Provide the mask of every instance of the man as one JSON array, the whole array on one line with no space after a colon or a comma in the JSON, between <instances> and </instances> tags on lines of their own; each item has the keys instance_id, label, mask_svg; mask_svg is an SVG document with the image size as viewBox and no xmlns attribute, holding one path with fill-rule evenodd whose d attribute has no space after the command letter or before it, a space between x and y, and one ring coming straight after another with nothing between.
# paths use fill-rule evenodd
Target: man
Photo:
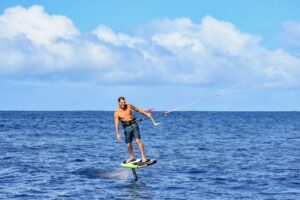
<instances>
[{"instance_id":1,"label":"man","mask_svg":"<svg viewBox=\"0 0 300 200\"><path fill-rule=\"evenodd\" d=\"M119 97L118 100L119 107L117 109L114 114L114 121L115 123L116 137L119 142L121 138L119 131L119 121L121 122L124 129L125 137L125 142L126 142L129 154L129 159L125 161L128 163L134 161L134 156L132 144L133 138L134 138L142 157L142 163L146 163L147 159L144 152L144 148L142 143L140 139L139 127L135 119L132 114L132 110L133 110L141 114L143 114L151 119L153 119L152 118L151 114L144 111L130 104L126 104L125 99L124 97Z\"/></svg>"}]
</instances>

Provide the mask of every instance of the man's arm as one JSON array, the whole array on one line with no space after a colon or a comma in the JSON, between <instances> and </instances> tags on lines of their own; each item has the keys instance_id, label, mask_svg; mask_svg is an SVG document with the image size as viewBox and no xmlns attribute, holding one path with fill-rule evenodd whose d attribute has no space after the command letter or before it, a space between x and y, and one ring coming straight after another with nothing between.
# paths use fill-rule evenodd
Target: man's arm
<instances>
[{"instance_id":1,"label":"man's arm","mask_svg":"<svg viewBox=\"0 0 300 200\"><path fill-rule=\"evenodd\" d=\"M131 110L133 110L141 114L143 114L151 119L152 117L151 113L143 111L143 110L136 107L132 105L129 106L131 106Z\"/></svg>"},{"instance_id":2,"label":"man's arm","mask_svg":"<svg viewBox=\"0 0 300 200\"><path fill-rule=\"evenodd\" d=\"M120 141L121 139L119 132L119 119L116 111L114 114L115 129L116 135L117 140Z\"/></svg>"}]
</instances>

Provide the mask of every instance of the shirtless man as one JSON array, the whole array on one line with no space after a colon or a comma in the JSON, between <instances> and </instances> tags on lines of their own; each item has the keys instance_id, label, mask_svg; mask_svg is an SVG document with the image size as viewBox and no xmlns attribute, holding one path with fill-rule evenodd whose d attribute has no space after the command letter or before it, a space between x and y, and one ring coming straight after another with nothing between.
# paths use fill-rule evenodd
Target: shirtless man
<instances>
[{"instance_id":1,"label":"shirtless man","mask_svg":"<svg viewBox=\"0 0 300 200\"><path fill-rule=\"evenodd\" d=\"M114 121L115 123L116 137L119 142L121 138L119 131L119 121L121 122L124 129L125 137L125 142L126 142L129 154L129 159L125 162L128 163L134 161L134 157L132 144L133 138L134 138L137 144L137 145L142 157L142 163L146 163L147 159L144 152L144 148L142 143L140 139L139 127L135 119L132 114L132 110L133 110L150 118L152 118L151 114L144 111L130 104L126 104L125 99L124 97L119 97L118 100L119 107L117 109L114 114Z\"/></svg>"}]
</instances>

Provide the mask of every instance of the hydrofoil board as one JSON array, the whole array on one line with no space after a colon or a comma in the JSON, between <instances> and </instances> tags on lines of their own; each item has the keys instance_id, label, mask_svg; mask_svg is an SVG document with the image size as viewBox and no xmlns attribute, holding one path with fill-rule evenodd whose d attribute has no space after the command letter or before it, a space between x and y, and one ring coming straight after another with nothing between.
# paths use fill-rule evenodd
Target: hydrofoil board
<instances>
[{"instance_id":1,"label":"hydrofoil board","mask_svg":"<svg viewBox=\"0 0 300 200\"><path fill-rule=\"evenodd\" d=\"M156 163L157 161L154 159L148 159L147 162L142 162L142 159L137 159L128 163L125 162L127 161L123 161L121 164L122 167L127 168L135 169L140 168L147 167Z\"/></svg>"}]
</instances>

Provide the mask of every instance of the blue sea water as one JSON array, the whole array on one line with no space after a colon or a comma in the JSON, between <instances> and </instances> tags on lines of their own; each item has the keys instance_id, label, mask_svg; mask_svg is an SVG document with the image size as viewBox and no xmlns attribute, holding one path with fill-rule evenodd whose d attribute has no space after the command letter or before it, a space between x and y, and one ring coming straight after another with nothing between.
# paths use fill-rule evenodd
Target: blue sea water
<instances>
[{"instance_id":1,"label":"blue sea water","mask_svg":"<svg viewBox=\"0 0 300 200\"><path fill-rule=\"evenodd\" d=\"M119 166L120 162L128 157L124 141L118 143L114 135L113 112L0 112L0 199L7 199L223 199L300 199L300 112L175 112L166 117L155 112L156 120L164 123L154 128L149 120L139 123L146 154L149 158L157 159L157 164L136 171L140 179L135 183L130 169L126 169ZM140 156L135 144L136 158Z\"/></svg>"}]
</instances>

